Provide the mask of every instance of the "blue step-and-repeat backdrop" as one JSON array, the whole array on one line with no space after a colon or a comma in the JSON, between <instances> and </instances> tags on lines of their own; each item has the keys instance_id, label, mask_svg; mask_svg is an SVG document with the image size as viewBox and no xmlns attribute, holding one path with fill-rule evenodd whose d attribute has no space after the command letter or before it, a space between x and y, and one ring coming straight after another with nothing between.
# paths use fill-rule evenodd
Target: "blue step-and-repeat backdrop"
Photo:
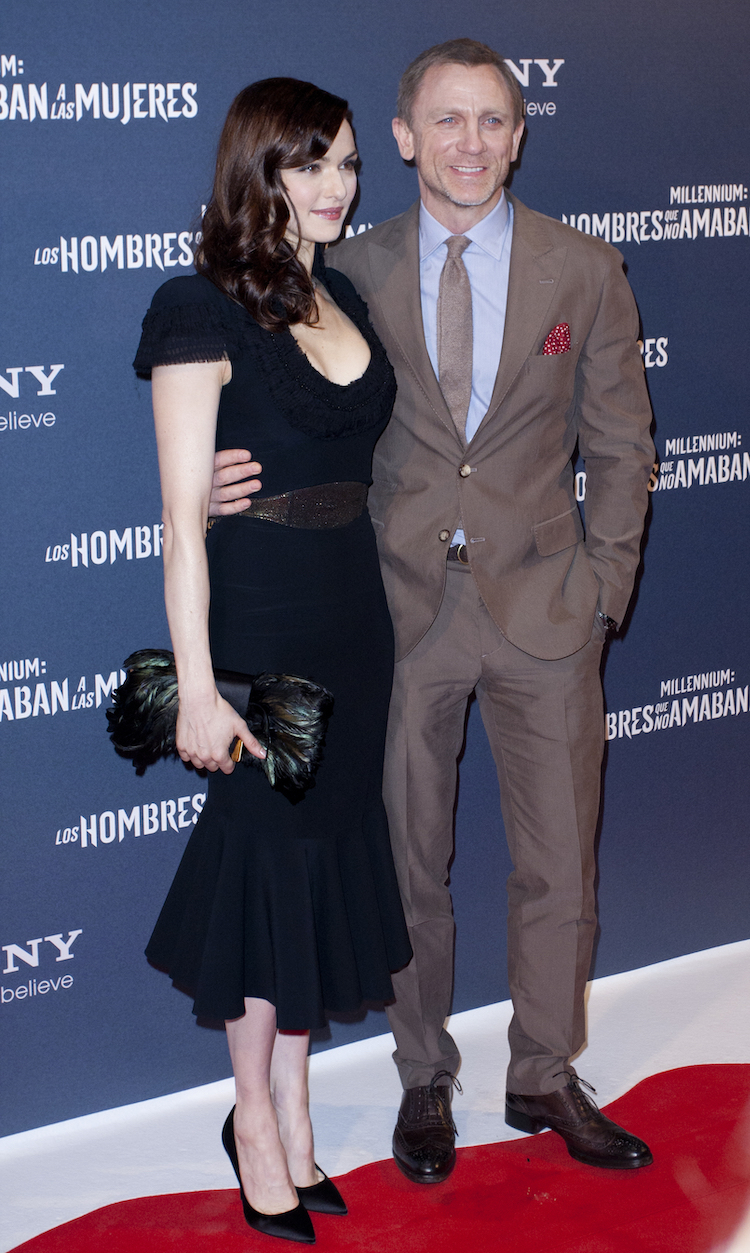
<instances>
[{"instance_id":1,"label":"blue step-and-repeat backdrop","mask_svg":"<svg viewBox=\"0 0 750 1253\"><path fill-rule=\"evenodd\" d=\"M160 500L148 385L137 382L130 366L151 292L169 276L189 273L221 123L233 95L253 79L279 74L308 78L351 100L363 162L361 192L349 229L358 232L404 209L416 197L416 176L398 157L389 129L399 74L422 47L463 34L486 41L506 55L526 97L528 134L511 187L528 205L621 248L641 312L643 361L654 407L657 451L643 570L627 631L609 649L605 676L608 748L600 848L600 933L594 974L616 972L748 936L749 674L747 635L750 478L748 259L748 8L741 0L677 0L466 1L457 22L454 5L391 0L353 7L340 0L156 4L4 0L1 57L3 359L0 363L0 446L2 450L2 636L0 640L0 747L3 773L0 1010L3 1040L3 1134L211 1081L230 1073L223 1033L195 1026L187 999L147 965L141 953L203 799L204 781L177 763L156 766L140 779L110 748L103 714L125 658L137 646L169 646L161 592ZM504 881L508 868L493 768L476 710L471 712L462 767L453 886L458 929L455 1010L506 998ZM319 1032L317 1049L386 1030L382 1011Z\"/></svg>"}]
</instances>

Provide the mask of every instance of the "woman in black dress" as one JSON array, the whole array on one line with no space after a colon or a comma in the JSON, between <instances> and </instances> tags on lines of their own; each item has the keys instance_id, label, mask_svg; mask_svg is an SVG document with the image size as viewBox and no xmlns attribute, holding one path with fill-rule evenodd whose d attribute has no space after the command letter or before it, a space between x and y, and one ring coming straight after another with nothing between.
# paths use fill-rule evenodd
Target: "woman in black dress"
<instances>
[{"instance_id":1,"label":"woman in black dress","mask_svg":"<svg viewBox=\"0 0 750 1253\"><path fill-rule=\"evenodd\" d=\"M183 760L212 771L205 808L191 837L146 954L193 996L196 1015L225 1019L238 1101L224 1128L224 1142L240 1181L245 1217L257 1230L298 1240L315 1239L306 1209L347 1212L336 1190L315 1165L305 1076L309 1029L324 1024L324 1011L352 1011L365 1000L392 998L390 974L410 959L380 792L383 748L392 666L392 636L365 499L374 444L389 418L395 392L392 370L349 281L323 267L318 246L337 239L356 189L356 148L345 101L295 79L272 79L246 87L230 108L220 142L213 195L205 215L196 276L173 279L158 290L145 321L135 369L152 380L164 510L165 597L179 680L178 750ZM272 789L260 771L233 765L228 748L236 736L256 758L264 753L244 722L216 691L211 666L245 673L280 672L311 678L334 694L334 708L315 785L297 804ZM215 451L250 444L264 465L263 487L246 514L221 519L205 534Z\"/></svg>"}]
</instances>

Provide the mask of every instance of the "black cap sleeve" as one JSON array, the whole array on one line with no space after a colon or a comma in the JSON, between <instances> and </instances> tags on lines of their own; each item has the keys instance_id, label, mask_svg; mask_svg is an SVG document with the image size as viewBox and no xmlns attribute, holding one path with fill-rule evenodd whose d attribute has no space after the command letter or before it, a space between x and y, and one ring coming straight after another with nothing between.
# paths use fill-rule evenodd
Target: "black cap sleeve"
<instances>
[{"instance_id":1,"label":"black cap sleeve","mask_svg":"<svg viewBox=\"0 0 750 1253\"><path fill-rule=\"evenodd\" d=\"M138 376L149 380L154 366L231 360L237 355L237 319L232 304L207 280L197 276L193 278L178 278L163 285L157 292L142 324L142 334L133 365Z\"/></svg>"}]
</instances>

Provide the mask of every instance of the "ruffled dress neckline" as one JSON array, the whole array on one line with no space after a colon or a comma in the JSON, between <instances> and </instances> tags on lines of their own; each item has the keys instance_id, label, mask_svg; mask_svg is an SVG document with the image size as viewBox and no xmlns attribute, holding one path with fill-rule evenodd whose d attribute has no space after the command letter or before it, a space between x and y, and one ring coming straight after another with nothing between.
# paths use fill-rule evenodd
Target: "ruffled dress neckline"
<instances>
[{"instance_id":1,"label":"ruffled dress neckline","mask_svg":"<svg viewBox=\"0 0 750 1253\"><path fill-rule=\"evenodd\" d=\"M334 301L358 329L369 346L370 360L364 374L346 384L339 384L327 378L313 366L290 331L266 332L271 351L262 355L267 381L287 419L295 428L320 438L334 438L363 431L382 418L384 405L389 413L393 402L394 376L384 350L367 319L365 305L335 270L327 270L322 259L322 249L316 248L313 276L324 285ZM249 314L246 319L257 329ZM301 393L306 405L300 406Z\"/></svg>"}]
</instances>

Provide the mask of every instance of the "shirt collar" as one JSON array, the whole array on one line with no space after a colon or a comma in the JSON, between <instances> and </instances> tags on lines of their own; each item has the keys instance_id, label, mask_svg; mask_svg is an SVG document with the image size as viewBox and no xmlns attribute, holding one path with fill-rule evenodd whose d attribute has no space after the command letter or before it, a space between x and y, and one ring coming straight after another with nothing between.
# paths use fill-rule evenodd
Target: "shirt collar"
<instances>
[{"instance_id":1,"label":"shirt collar","mask_svg":"<svg viewBox=\"0 0 750 1253\"><path fill-rule=\"evenodd\" d=\"M492 211L471 228L463 233L496 260L500 261L505 233L509 222L509 207L504 190L499 201ZM433 217L420 201L419 220L419 242L420 262L426 259L451 237L451 233Z\"/></svg>"}]
</instances>

